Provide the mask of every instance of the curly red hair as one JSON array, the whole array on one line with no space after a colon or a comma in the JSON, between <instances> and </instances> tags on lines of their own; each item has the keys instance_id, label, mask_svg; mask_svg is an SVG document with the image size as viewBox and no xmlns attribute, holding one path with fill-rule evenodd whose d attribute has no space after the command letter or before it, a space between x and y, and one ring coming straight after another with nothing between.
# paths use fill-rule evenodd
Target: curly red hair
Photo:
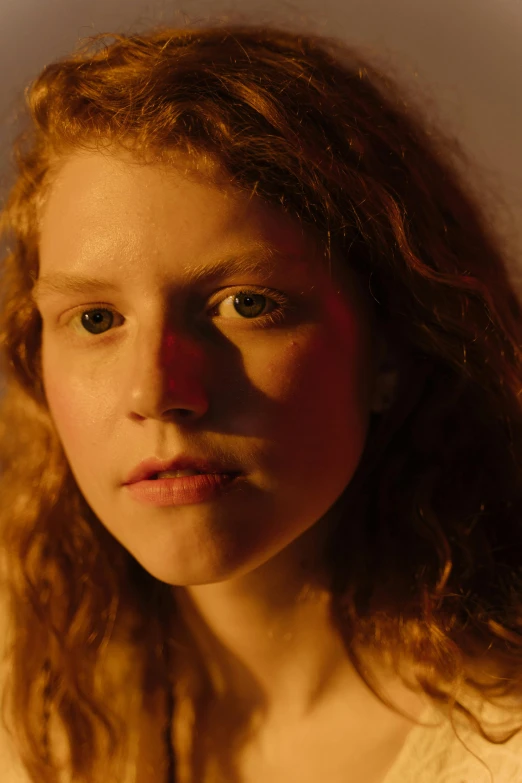
<instances>
[{"instance_id":1,"label":"curly red hair","mask_svg":"<svg viewBox=\"0 0 522 783\"><path fill-rule=\"evenodd\" d=\"M379 320L396 345L401 363L400 386L391 410L373 419L363 461L339 502L340 518L328 551L332 577L332 619L342 635L348 655L366 680L361 651L385 652L401 677L407 661L412 686L467 715L477 730L494 742L460 697L463 688L487 697L522 696L522 427L521 308L507 269L507 249L457 169L458 145L429 123L394 83L355 50L334 39L265 27L231 25L186 29L157 29L142 34L95 36L79 51L47 66L27 90L28 124L15 146L17 174L1 216L0 230L9 243L2 270L3 304L0 320L0 340L5 388L0 404L0 451L2 458L0 532L6 559L6 586L10 600L10 716L24 762L34 782L56 780L57 758L41 726L54 712L68 736L69 764L74 780L94 780L95 761L105 753L96 727L105 729L109 748L124 747L125 726L109 708L108 692L95 684L101 653L122 639L140 676L136 687L146 694L162 688L169 664L163 653L179 656L176 693L202 693L207 664L196 653L178 615L172 589L147 574L97 520L80 494L52 424L43 391L40 362L41 319L30 295L39 270L38 247L40 213L56 172L68 155L82 149L126 148L139 160L168 162L173 151L218 162L237 189L260 197L317 230L326 252L333 250L368 284ZM171 772L191 745L188 737L171 751ZM179 651L191 649L188 665ZM341 523L349 506L350 526Z\"/></svg>"}]
</instances>

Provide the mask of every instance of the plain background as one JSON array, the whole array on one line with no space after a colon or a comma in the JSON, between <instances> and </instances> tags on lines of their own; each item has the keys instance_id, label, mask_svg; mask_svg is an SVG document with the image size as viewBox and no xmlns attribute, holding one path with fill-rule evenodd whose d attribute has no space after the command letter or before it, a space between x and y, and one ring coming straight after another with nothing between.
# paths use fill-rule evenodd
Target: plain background
<instances>
[{"instance_id":1,"label":"plain background","mask_svg":"<svg viewBox=\"0 0 522 783\"><path fill-rule=\"evenodd\" d=\"M149 0L0 0L0 204L12 178L10 143L18 129L25 87L47 63L73 50L80 38L99 32L130 32L143 30L157 23L183 26L218 19L229 14L246 22L275 22L291 28L334 35L368 52L411 90L412 97L422 103L431 118L461 141L471 161L467 176L488 209L495 209L498 226L511 244L512 257L522 279L522 0L293 0L271 0L222 3L210 0Z\"/></svg>"}]
</instances>

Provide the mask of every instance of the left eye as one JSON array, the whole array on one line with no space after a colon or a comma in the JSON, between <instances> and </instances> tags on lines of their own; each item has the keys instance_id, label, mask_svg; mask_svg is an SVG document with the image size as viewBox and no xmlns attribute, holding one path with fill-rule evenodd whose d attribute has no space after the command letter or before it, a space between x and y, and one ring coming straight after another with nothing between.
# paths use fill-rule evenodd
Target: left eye
<instances>
[{"instance_id":1,"label":"left eye","mask_svg":"<svg viewBox=\"0 0 522 783\"><path fill-rule=\"evenodd\" d=\"M278 304L265 295L247 291L230 295L220 302L215 308L217 312L226 304L231 304L234 311L245 319L256 318L265 314L275 307Z\"/></svg>"}]
</instances>

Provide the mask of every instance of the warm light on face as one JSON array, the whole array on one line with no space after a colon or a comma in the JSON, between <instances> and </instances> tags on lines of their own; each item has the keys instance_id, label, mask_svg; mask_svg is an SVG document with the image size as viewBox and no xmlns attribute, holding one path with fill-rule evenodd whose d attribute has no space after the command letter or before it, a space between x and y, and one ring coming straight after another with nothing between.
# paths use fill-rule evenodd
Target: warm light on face
<instances>
[{"instance_id":1,"label":"warm light on face","mask_svg":"<svg viewBox=\"0 0 522 783\"><path fill-rule=\"evenodd\" d=\"M45 391L54 422L81 492L104 525L156 578L179 585L210 583L245 573L271 558L321 518L348 485L362 456L368 427L372 372L369 312L354 288L352 294L329 277L327 264L301 226L258 200L244 198L225 186L214 187L157 166L133 166L129 160L93 153L73 156L61 170L43 214L40 250L40 280L34 293L43 318L42 356ZM130 498L120 483L138 462L150 456L176 456L182 453L220 459L238 466L243 476L236 490L207 502L159 508L145 506Z\"/></svg>"}]
</instances>

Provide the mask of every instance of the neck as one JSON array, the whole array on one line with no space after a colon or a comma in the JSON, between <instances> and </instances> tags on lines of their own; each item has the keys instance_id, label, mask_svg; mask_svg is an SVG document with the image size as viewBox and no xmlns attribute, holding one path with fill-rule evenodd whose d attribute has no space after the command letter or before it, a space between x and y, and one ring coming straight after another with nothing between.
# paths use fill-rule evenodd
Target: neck
<instances>
[{"instance_id":1,"label":"neck","mask_svg":"<svg viewBox=\"0 0 522 783\"><path fill-rule=\"evenodd\" d=\"M242 702L260 706L287 721L299 720L314 713L326 700L361 690L361 681L348 659L342 642L330 619L330 599L329 582L323 559L324 547L330 524L321 521L265 564L244 575L218 583L178 588L179 605L195 640L209 664L218 667L218 688Z\"/></svg>"}]
</instances>

